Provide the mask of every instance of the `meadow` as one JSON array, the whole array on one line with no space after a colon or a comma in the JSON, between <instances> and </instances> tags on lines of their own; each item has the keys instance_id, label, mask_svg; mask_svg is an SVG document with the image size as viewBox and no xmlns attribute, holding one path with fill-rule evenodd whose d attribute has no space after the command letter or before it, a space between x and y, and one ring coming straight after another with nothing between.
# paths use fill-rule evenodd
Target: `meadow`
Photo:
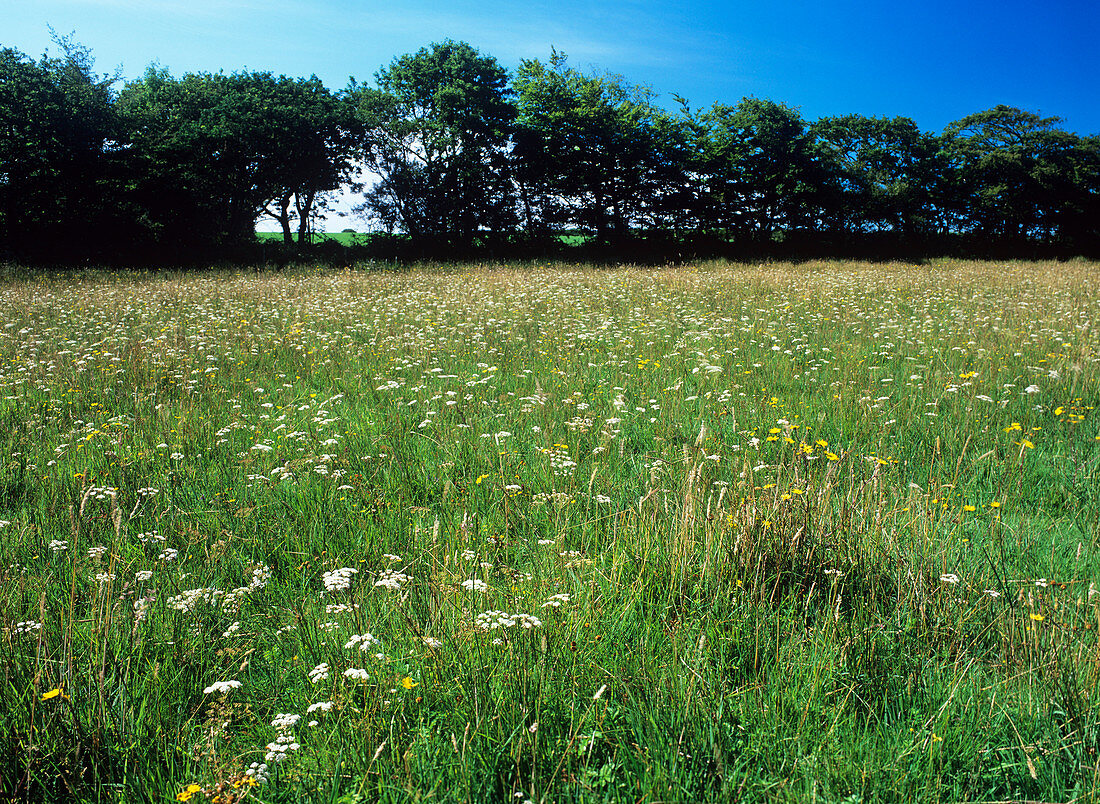
<instances>
[{"instance_id":1,"label":"meadow","mask_svg":"<svg viewBox=\"0 0 1100 804\"><path fill-rule=\"evenodd\" d=\"M698 263L660 268L488 264L399 270L33 275L0 279L0 795L9 800L357 802L1097 801L1100 784L1100 427L1100 265L1089 263Z\"/></svg>"}]
</instances>

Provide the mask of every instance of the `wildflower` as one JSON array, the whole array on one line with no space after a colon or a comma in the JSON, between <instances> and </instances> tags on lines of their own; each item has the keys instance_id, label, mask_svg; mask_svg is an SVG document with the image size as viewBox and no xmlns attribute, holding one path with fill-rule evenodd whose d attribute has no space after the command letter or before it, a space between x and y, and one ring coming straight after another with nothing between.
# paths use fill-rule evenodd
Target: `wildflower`
<instances>
[{"instance_id":1,"label":"wildflower","mask_svg":"<svg viewBox=\"0 0 1100 804\"><path fill-rule=\"evenodd\" d=\"M365 681L369 680L369 673L367 670L360 668L349 668L344 671L343 675L347 678L354 680Z\"/></svg>"},{"instance_id":2,"label":"wildflower","mask_svg":"<svg viewBox=\"0 0 1100 804\"><path fill-rule=\"evenodd\" d=\"M943 574L939 577L941 582L949 584L954 585L958 584L960 580L957 575L948 573L949 574Z\"/></svg>"},{"instance_id":3,"label":"wildflower","mask_svg":"<svg viewBox=\"0 0 1100 804\"><path fill-rule=\"evenodd\" d=\"M381 571L378 579L374 584L375 587L380 587L395 591L399 591L402 584L409 580L409 576L403 573L387 569Z\"/></svg>"},{"instance_id":4,"label":"wildflower","mask_svg":"<svg viewBox=\"0 0 1100 804\"><path fill-rule=\"evenodd\" d=\"M410 677L404 677L400 682L400 684L404 689L409 690L413 689L414 687L418 686L418 682L414 682Z\"/></svg>"},{"instance_id":5,"label":"wildflower","mask_svg":"<svg viewBox=\"0 0 1100 804\"><path fill-rule=\"evenodd\" d=\"M965 504L962 508L963 511L968 512L975 512L977 508L973 505L969 504Z\"/></svg>"},{"instance_id":6,"label":"wildflower","mask_svg":"<svg viewBox=\"0 0 1100 804\"><path fill-rule=\"evenodd\" d=\"M254 779L256 783L263 784L267 782L270 778L270 773L266 763L253 762L245 772L245 776L251 779Z\"/></svg>"},{"instance_id":7,"label":"wildflower","mask_svg":"<svg viewBox=\"0 0 1100 804\"><path fill-rule=\"evenodd\" d=\"M135 572L135 579L139 582L144 582L150 580L153 576L153 572L150 570L143 570Z\"/></svg>"},{"instance_id":8,"label":"wildflower","mask_svg":"<svg viewBox=\"0 0 1100 804\"><path fill-rule=\"evenodd\" d=\"M1042 622L1045 618L1042 614L1035 613L1031 613L1030 618L1034 621L1038 622Z\"/></svg>"},{"instance_id":9,"label":"wildflower","mask_svg":"<svg viewBox=\"0 0 1100 804\"><path fill-rule=\"evenodd\" d=\"M184 802L190 801L191 798L197 793L202 792L202 788L199 784L192 783L179 793L175 797L177 801Z\"/></svg>"},{"instance_id":10,"label":"wildflower","mask_svg":"<svg viewBox=\"0 0 1100 804\"><path fill-rule=\"evenodd\" d=\"M61 688L55 688L42 694L40 700L43 701L47 701L52 699L61 695Z\"/></svg>"},{"instance_id":11,"label":"wildflower","mask_svg":"<svg viewBox=\"0 0 1100 804\"><path fill-rule=\"evenodd\" d=\"M379 639L368 633L363 635L355 634L351 635L348 641L344 646L345 649L352 649L358 646L360 650L365 652L374 645L381 644Z\"/></svg>"},{"instance_id":12,"label":"wildflower","mask_svg":"<svg viewBox=\"0 0 1100 804\"><path fill-rule=\"evenodd\" d=\"M329 712L334 705L332 701L322 701L311 704L307 709L307 714L311 714L315 711Z\"/></svg>"},{"instance_id":13,"label":"wildflower","mask_svg":"<svg viewBox=\"0 0 1100 804\"><path fill-rule=\"evenodd\" d=\"M441 640L426 636L422 637L423 643L430 648L435 649L441 648L443 644Z\"/></svg>"},{"instance_id":14,"label":"wildflower","mask_svg":"<svg viewBox=\"0 0 1100 804\"><path fill-rule=\"evenodd\" d=\"M240 688L243 684L237 680L229 680L215 682L203 690L204 694L218 693L221 694L227 694L230 690Z\"/></svg>"},{"instance_id":15,"label":"wildflower","mask_svg":"<svg viewBox=\"0 0 1100 804\"><path fill-rule=\"evenodd\" d=\"M358 569L354 568L340 568L323 573L322 581L326 591L330 592L343 591L347 590L351 586L352 576L358 573Z\"/></svg>"},{"instance_id":16,"label":"wildflower","mask_svg":"<svg viewBox=\"0 0 1100 804\"><path fill-rule=\"evenodd\" d=\"M56 553L64 551L68 548L68 543L64 540L55 540L57 539L49 541L48 548L51 552Z\"/></svg>"},{"instance_id":17,"label":"wildflower","mask_svg":"<svg viewBox=\"0 0 1100 804\"><path fill-rule=\"evenodd\" d=\"M485 582L478 579L469 579L462 582L461 585L463 588L473 592L483 592L488 590L488 586Z\"/></svg>"},{"instance_id":18,"label":"wildflower","mask_svg":"<svg viewBox=\"0 0 1100 804\"><path fill-rule=\"evenodd\" d=\"M326 663L320 663L309 672L309 678L311 682L315 684L324 680L328 680L330 671L329 665Z\"/></svg>"}]
</instances>

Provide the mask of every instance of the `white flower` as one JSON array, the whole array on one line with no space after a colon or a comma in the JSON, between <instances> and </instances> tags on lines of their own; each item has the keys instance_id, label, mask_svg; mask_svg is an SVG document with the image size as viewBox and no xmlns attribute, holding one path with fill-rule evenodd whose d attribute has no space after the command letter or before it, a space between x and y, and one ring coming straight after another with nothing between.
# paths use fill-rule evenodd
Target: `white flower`
<instances>
[{"instance_id":1,"label":"white flower","mask_svg":"<svg viewBox=\"0 0 1100 804\"><path fill-rule=\"evenodd\" d=\"M369 678L369 673L367 670L360 668L349 668L344 671L343 675L347 678L362 681L367 681Z\"/></svg>"},{"instance_id":2,"label":"white flower","mask_svg":"<svg viewBox=\"0 0 1100 804\"><path fill-rule=\"evenodd\" d=\"M1041 392L1039 386L1032 384L1025 388L1024 393L1030 395L1037 394Z\"/></svg>"},{"instance_id":3,"label":"white flower","mask_svg":"<svg viewBox=\"0 0 1100 804\"><path fill-rule=\"evenodd\" d=\"M374 584L375 587L380 587L396 591L400 590L402 584L409 580L409 576L403 573L393 570L385 569L380 572L378 580Z\"/></svg>"},{"instance_id":4,"label":"white flower","mask_svg":"<svg viewBox=\"0 0 1100 804\"><path fill-rule=\"evenodd\" d=\"M311 682L315 684L324 680L328 680L330 671L329 665L326 663L319 663L314 669L309 672L309 678Z\"/></svg>"},{"instance_id":5,"label":"white flower","mask_svg":"<svg viewBox=\"0 0 1100 804\"><path fill-rule=\"evenodd\" d=\"M237 680L229 680L215 682L203 690L204 694L218 693L223 694L227 694L230 690L240 688L243 684Z\"/></svg>"},{"instance_id":6,"label":"white flower","mask_svg":"<svg viewBox=\"0 0 1100 804\"><path fill-rule=\"evenodd\" d=\"M143 570L135 572L135 579L139 582L144 582L150 580L153 576L153 572L150 570Z\"/></svg>"},{"instance_id":7,"label":"white flower","mask_svg":"<svg viewBox=\"0 0 1100 804\"><path fill-rule=\"evenodd\" d=\"M469 579L462 582L461 585L464 589L475 592L483 592L488 590L488 586L484 581L477 579Z\"/></svg>"},{"instance_id":8,"label":"white flower","mask_svg":"<svg viewBox=\"0 0 1100 804\"><path fill-rule=\"evenodd\" d=\"M959 583L959 577L954 574L942 574L940 577L940 581L945 583L954 585Z\"/></svg>"},{"instance_id":9,"label":"white flower","mask_svg":"<svg viewBox=\"0 0 1100 804\"><path fill-rule=\"evenodd\" d=\"M284 731L289 729L296 725L301 718L301 714L287 713L277 715L271 724L277 731Z\"/></svg>"},{"instance_id":10,"label":"white flower","mask_svg":"<svg viewBox=\"0 0 1100 804\"><path fill-rule=\"evenodd\" d=\"M351 585L352 576L358 573L358 569L354 568L341 568L326 572L322 575L322 581L327 592L346 591Z\"/></svg>"},{"instance_id":11,"label":"white flower","mask_svg":"<svg viewBox=\"0 0 1100 804\"><path fill-rule=\"evenodd\" d=\"M311 704L307 709L307 714L311 714L315 711L329 712L334 705L332 701L322 701Z\"/></svg>"},{"instance_id":12,"label":"white flower","mask_svg":"<svg viewBox=\"0 0 1100 804\"><path fill-rule=\"evenodd\" d=\"M372 646L381 644L380 640L375 637L372 634L368 633L363 635L353 634L344 646L345 649L352 649L358 646L361 651L365 652Z\"/></svg>"}]
</instances>

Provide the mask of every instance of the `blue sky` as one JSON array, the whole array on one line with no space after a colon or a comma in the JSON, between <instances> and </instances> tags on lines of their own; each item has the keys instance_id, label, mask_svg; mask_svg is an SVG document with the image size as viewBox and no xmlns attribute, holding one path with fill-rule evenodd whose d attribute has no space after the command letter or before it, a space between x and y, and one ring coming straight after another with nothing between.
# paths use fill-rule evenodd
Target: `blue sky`
<instances>
[{"instance_id":1,"label":"blue sky","mask_svg":"<svg viewBox=\"0 0 1100 804\"><path fill-rule=\"evenodd\" d=\"M726 2L631 0L598 3L561 0L454 2L347 0L0 0L0 43L36 57L51 45L47 25L92 48L101 72L120 66L123 76L134 79L154 60L173 72L257 69L292 75L317 74L330 88L343 88L352 74L363 82L394 57L443 38L464 39L513 69L522 58L546 58L552 46L568 54L572 65L621 73L629 80L650 85L670 105L672 92L686 96L696 108L747 96L769 97L799 108L807 118L849 113L912 117L923 130L937 131L953 119L1003 103L1065 118L1068 130L1100 134L1100 4L1095 0L936 0L909 3L862 0L730 0Z\"/></svg>"}]
</instances>

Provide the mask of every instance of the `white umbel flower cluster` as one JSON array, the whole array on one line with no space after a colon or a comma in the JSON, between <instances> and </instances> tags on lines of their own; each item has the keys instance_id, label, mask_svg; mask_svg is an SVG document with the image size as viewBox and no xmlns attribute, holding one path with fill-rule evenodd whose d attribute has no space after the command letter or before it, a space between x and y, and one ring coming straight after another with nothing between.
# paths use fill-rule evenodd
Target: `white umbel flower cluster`
<instances>
[{"instance_id":1,"label":"white umbel flower cluster","mask_svg":"<svg viewBox=\"0 0 1100 804\"><path fill-rule=\"evenodd\" d=\"M234 689L239 689L243 684L237 680L228 680L215 682L203 690L204 694L213 694L211 693L225 694Z\"/></svg>"},{"instance_id":2,"label":"white umbel flower cluster","mask_svg":"<svg viewBox=\"0 0 1100 804\"><path fill-rule=\"evenodd\" d=\"M267 753L264 760L279 763L284 762L292 752L297 752L300 748L300 744L294 741L293 729L302 716L298 714L287 713L277 715L271 725L276 729L276 737L274 741L266 745Z\"/></svg>"},{"instance_id":3,"label":"white umbel flower cluster","mask_svg":"<svg viewBox=\"0 0 1100 804\"><path fill-rule=\"evenodd\" d=\"M331 592L346 591L350 586L354 575L358 573L358 569L345 567L325 572L322 577L322 581L326 591Z\"/></svg>"},{"instance_id":4,"label":"white umbel flower cluster","mask_svg":"<svg viewBox=\"0 0 1100 804\"><path fill-rule=\"evenodd\" d=\"M518 627L528 630L542 626L542 621L536 617L523 613L510 614L503 611L490 610L477 615L475 622L475 627L482 631Z\"/></svg>"}]
</instances>

